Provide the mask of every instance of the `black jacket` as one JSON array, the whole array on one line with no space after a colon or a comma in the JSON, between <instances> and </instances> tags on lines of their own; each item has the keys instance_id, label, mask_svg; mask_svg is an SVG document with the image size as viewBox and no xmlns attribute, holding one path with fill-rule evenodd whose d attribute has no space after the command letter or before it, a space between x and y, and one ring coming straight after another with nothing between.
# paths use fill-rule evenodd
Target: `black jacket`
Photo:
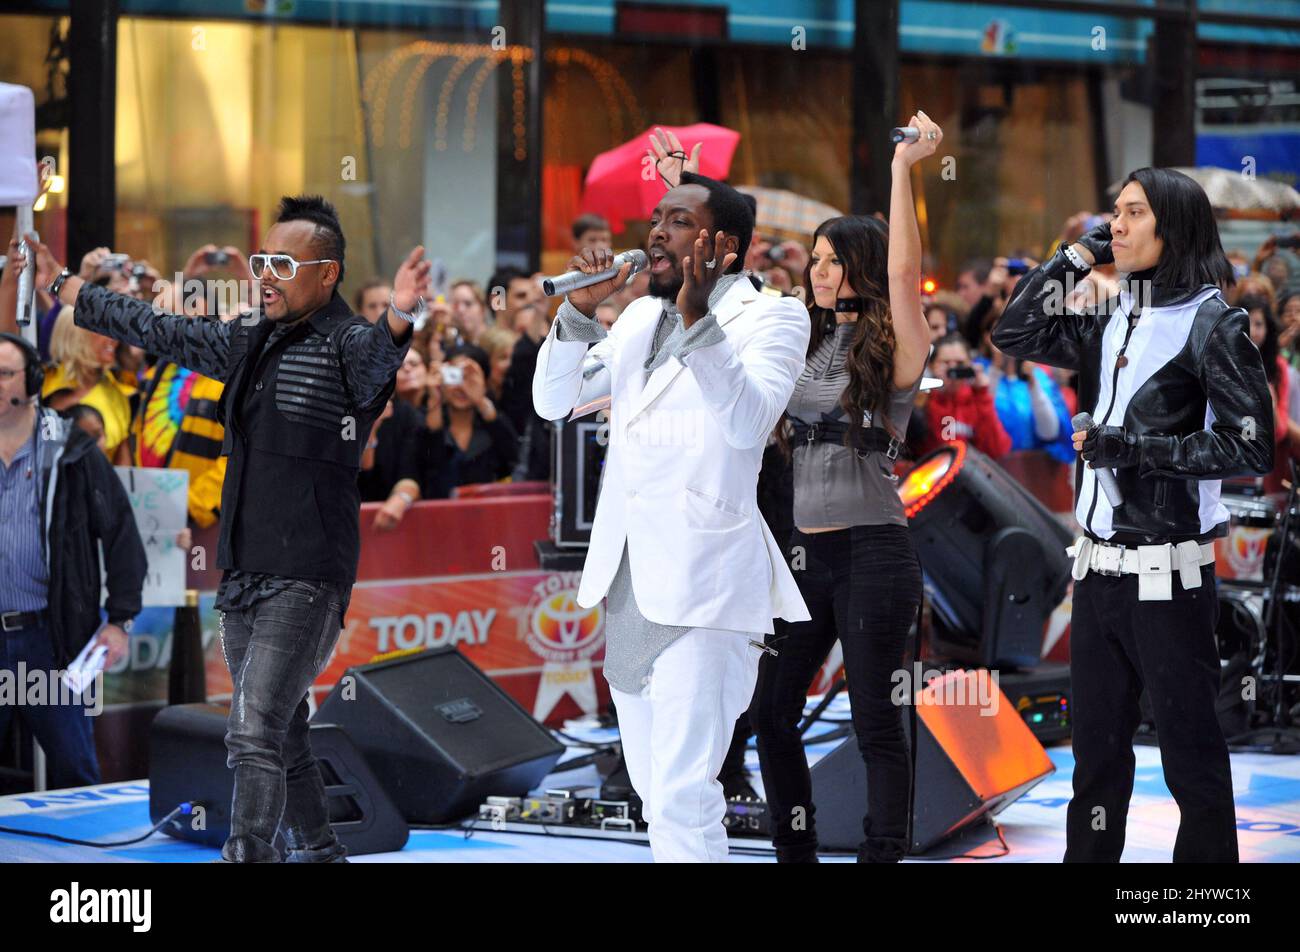
<instances>
[{"instance_id":1,"label":"black jacket","mask_svg":"<svg viewBox=\"0 0 1300 952\"><path fill-rule=\"evenodd\" d=\"M1022 278L991 336L996 347L1016 357L1079 372L1078 410L1090 412L1097 424L1119 425L1140 436L1140 465L1114 469L1124 503L1112 510L1097 484L1095 472L1078 459L1075 473L1076 515L1084 528L1097 537L1131 545L1192 539L1203 541L1227 533L1226 512L1218 501L1218 479L1269 473L1273 466L1273 407L1260 353L1249 337L1247 312L1228 306L1217 288L1155 289L1135 328L1128 321L1129 296L1124 293L1117 304L1080 313L1065 311L1061 300L1081 272L1060 252ZM1117 351L1128 341L1126 367L1118 368Z\"/></svg>"},{"instance_id":2,"label":"black jacket","mask_svg":"<svg viewBox=\"0 0 1300 952\"><path fill-rule=\"evenodd\" d=\"M268 344L276 324L249 313L226 322L155 313L151 305L86 284L79 293L75 310L76 323L225 382L220 405L221 422L226 426L222 453L230 458L223 487L217 564L218 568L348 584L354 581L360 550L358 470L369 432L395 385L395 374L412 339L408 330L401 345L394 341L385 319L373 325L352 313L337 291L327 305Z\"/></svg>"},{"instance_id":3,"label":"black jacket","mask_svg":"<svg viewBox=\"0 0 1300 952\"><path fill-rule=\"evenodd\" d=\"M40 497L41 523L49 573L48 606L56 666L63 667L72 661L100 626L101 575L100 544L104 551L108 597L104 605L109 622L120 625L140 613L147 560L127 493L112 466L89 435L50 409L40 409L37 457L41 472Z\"/></svg>"}]
</instances>

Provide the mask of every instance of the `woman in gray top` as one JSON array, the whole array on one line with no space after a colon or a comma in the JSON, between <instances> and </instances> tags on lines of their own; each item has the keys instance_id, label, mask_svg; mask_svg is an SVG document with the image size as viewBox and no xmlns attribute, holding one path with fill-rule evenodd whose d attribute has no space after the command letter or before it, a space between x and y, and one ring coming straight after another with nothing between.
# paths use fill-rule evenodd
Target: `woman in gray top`
<instances>
[{"instance_id":1,"label":"woman in gray top","mask_svg":"<svg viewBox=\"0 0 1300 952\"><path fill-rule=\"evenodd\" d=\"M777 624L769 641L778 653L762 657L752 714L778 862L815 862L817 846L809 771L798 728L810 683L837 639L841 642L855 733L866 765L868 794L859 862L897 862L906 850L910 766L900 707L893 699L896 672L902 667L905 642L922 597L921 571L892 473L929 351L929 331L920 302L921 244L910 185L910 166L936 150L943 132L921 111L909 123L921 131L918 141L898 143L892 163L891 230L876 218L839 217L819 226L805 276L812 329L805 370L796 385L779 438L794 447L794 530L789 545L790 564L813 619L807 622Z\"/></svg>"}]
</instances>

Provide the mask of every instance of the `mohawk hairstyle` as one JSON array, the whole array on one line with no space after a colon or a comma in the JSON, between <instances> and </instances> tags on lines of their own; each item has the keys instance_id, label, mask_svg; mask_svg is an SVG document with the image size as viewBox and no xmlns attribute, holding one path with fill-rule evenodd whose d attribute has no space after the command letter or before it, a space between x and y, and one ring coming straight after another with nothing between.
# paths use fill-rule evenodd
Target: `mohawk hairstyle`
<instances>
[{"instance_id":1,"label":"mohawk hairstyle","mask_svg":"<svg viewBox=\"0 0 1300 952\"><path fill-rule=\"evenodd\" d=\"M279 206L276 222L281 223L292 221L309 221L315 225L313 240L319 257L337 261L339 268L337 284L342 285L344 275L345 241L335 207L322 196L318 195L282 196Z\"/></svg>"}]
</instances>

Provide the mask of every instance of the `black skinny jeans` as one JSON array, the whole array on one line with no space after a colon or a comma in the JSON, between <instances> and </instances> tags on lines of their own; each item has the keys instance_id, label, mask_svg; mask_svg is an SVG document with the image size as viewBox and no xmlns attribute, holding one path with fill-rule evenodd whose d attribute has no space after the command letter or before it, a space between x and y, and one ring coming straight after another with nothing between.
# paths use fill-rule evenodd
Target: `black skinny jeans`
<instances>
[{"instance_id":1,"label":"black skinny jeans","mask_svg":"<svg viewBox=\"0 0 1300 952\"><path fill-rule=\"evenodd\" d=\"M868 795L863 825L865 840L859 851L859 861L898 861L906 850L910 780L910 761L901 708L891 700L894 673L902 667L907 637L922 597L922 574L907 526L886 524L809 534L793 532L786 556L812 617L809 622L777 623L768 641L780 654L761 658L752 716L778 861L812 861L817 847L809 768L798 727L811 682L837 639L841 642L854 730L866 766Z\"/></svg>"},{"instance_id":2,"label":"black skinny jeans","mask_svg":"<svg viewBox=\"0 0 1300 952\"><path fill-rule=\"evenodd\" d=\"M307 692L327 663L339 635L341 614L350 596L350 587L330 582L295 580L288 588L243 610L222 612L222 645L234 687L226 739L228 765L235 771L230 838L223 848L223 857L232 862L275 862L281 859L275 845L277 831L282 832L289 862L337 862L347 855L330 825L323 777L310 747Z\"/></svg>"}]
</instances>

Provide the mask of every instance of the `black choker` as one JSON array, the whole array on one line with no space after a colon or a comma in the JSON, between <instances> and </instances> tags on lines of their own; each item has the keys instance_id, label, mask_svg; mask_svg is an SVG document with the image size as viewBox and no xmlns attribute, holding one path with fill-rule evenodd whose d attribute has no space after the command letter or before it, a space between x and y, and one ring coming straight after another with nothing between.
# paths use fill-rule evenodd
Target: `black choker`
<instances>
[{"instance_id":1,"label":"black choker","mask_svg":"<svg viewBox=\"0 0 1300 952\"><path fill-rule=\"evenodd\" d=\"M837 299L834 309L836 313L844 313L848 312L857 313L862 313L865 309L865 301L861 298L848 298L846 299Z\"/></svg>"}]
</instances>

